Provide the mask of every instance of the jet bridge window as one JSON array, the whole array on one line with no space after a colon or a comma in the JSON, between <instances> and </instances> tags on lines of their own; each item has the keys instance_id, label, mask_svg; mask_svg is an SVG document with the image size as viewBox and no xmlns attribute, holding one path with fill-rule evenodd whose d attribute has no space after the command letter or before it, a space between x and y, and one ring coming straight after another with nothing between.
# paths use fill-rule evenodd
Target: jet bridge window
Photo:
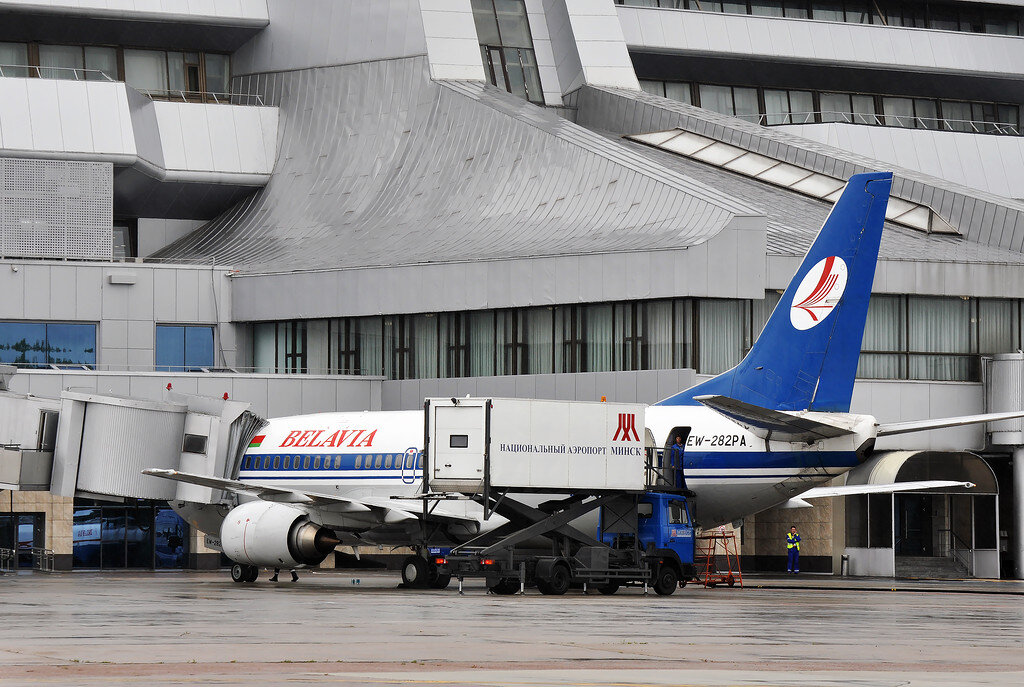
<instances>
[{"instance_id":1,"label":"jet bridge window","mask_svg":"<svg viewBox=\"0 0 1024 687\"><path fill-rule=\"evenodd\" d=\"M462 434L451 434L450 437L450 448L468 448L468 435Z\"/></svg>"}]
</instances>

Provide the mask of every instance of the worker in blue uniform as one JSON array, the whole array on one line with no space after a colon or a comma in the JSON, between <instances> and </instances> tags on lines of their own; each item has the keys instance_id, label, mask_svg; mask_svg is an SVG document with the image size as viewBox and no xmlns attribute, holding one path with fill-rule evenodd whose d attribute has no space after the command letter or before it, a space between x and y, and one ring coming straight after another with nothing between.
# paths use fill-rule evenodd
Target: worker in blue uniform
<instances>
[{"instance_id":1,"label":"worker in blue uniform","mask_svg":"<svg viewBox=\"0 0 1024 687\"><path fill-rule=\"evenodd\" d=\"M669 466L671 467L673 474L672 482L674 487L685 490L686 486L683 470L683 463L685 447L681 436L676 436L674 442L669 451Z\"/></svg>"},{"instance_id":2,"label":"worker in blue uniform","mask_svg":"<svg viewBox=\"0 0 1024 687\"><path fill-rule=\"evenodd\" d=\"M795 526L791 526L790 532L786 534L786 539L788 558L788 565L787 572L795 574L799 573L799 561L800 543L801 539Z\"/></svg>"}]
</instances>

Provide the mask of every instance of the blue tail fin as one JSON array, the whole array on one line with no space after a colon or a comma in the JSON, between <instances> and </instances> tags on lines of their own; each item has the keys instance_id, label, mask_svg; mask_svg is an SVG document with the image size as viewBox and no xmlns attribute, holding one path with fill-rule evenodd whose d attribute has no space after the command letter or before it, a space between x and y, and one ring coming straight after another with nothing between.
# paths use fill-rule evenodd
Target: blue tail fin
<instances>
[{"instance_id":1,"label":"blue tail fin","mask_svg":"<svg viewBox=\"0 0 1024 687\"><path fill-rule=\"evenodd\" d=\"M850 404L892 177L892 173L871 173L852 176L752 349L734 369L662 401L658 405L697 405L694 396L717 394L770 409L848 412Z\"/></svg>"}]
</instances>

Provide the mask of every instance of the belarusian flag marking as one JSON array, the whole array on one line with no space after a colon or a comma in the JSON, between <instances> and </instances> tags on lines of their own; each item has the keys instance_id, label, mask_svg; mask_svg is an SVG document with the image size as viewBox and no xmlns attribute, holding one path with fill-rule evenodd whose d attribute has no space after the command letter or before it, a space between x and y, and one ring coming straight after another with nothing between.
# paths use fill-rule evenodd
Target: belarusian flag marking
<instances>
[{"instance_id":1,"label":"belarusian flag marking","mask_svg":"<svg viewBox=\"0 0 1024 687\"><path fill-rule=\"evenodd\" d=\"M261 443L265 439L265 435L258 435L253 438L249 445L249 448L260 447Z\"/></svg>"}]
</instances>

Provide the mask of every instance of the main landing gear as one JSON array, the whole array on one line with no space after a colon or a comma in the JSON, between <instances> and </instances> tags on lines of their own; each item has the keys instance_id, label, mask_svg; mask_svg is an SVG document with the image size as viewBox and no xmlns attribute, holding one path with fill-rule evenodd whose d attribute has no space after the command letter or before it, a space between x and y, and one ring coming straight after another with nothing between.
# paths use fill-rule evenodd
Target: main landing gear
<instances>
[{"instance_id":1,"label":"main landing gear","mask_svg":"<svg viewBox=\"0 0 1024 687\"><path fill-rule=\"evenodd\" d=\"M448 574L440 575L434 561L419 555L410 555L403 562L401 571L403 585L408 588L423 589L445 589L450 583L452 577Z\"/></svg>"},{"instance_id":2,"label":"main landing gear","mask_svg":"<svg viewBox=\"0 0 1024 687\"><path fill-rule=\"evenodd\" d=\"M256 581L260 570L255 566L236 563L231 567L231 574L232 580L236 583L251 583Z\"/></svg>"}]
</instances>

